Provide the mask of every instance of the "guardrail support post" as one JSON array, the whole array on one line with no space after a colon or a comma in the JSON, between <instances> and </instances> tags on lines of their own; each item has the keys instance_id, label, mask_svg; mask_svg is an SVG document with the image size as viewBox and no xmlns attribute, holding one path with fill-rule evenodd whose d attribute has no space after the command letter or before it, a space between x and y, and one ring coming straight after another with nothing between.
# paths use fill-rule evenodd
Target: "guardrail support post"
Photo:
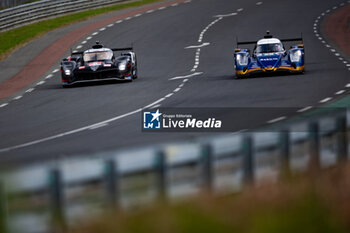
<instances>
[{"instance_id":1,"label":"guardrail support post","mask_svg":"<svg viewBox=\"0 0 350 233\"><path fill-rule=\"evenodd\" d=\"M55 168L49 171L49 188L50 192L51 210L53 232L65 232L66 230L65 218L64 213L64 201L63 194L62 179L60 170L57 168Z\"/></svg>"},{"instance_id":2,"label":"guardrail support post","mask_svg":"<svg viewBox=\"0 0 350 233\"><path fill-rule=\"evenodd\" d=\"M203 187L203 191L210 193L212 192L213 186L213 172L212 168L213 164L213 159L212 148L210 144L205 144L201 146L201 150L202 170Z\"/></svg>"},{"instance_id":3,"label":"guardrail support post","mask_svg":"<svg viewBox=\"0 0 350 233\"><path fill-rule=\"evenodd\" d=\"M105 162L105 174L104 178L105 182L106 194L108 202L107 202L112 209L118 208L119 196L119 175L117 170L117 166L116 162L112 159L110 159Z\"/></svg>"},{"instance_id":4,"label":"guardrail support post","mask_svg":"<svg viewBox=\"0 0 350 233\"><path fill-rule=\"evenodd\" d=\"M311 122L309 125L309 147L310 159L309 164L311 167L315 167L317 170L320 166L320 141L319 130L319 126L318 122Z\"/></svg>"},{"instance_id":5,"label":"guardrail support post","mask_svg":"<svg viewBox=\"0 0 350 233\"><path fill-rule=\"evenodd\" d=\"M246 185L252 184L254 180L254 175L253 148L253 141L251 136L249 135L245 135L247 136L244 136L242 144L242 149L241 147L243 159L244 183Z\"/></svg>"},{"instance_id":6,"label":"guardrail support post","mask_svg":"<svg viewBox=\"0 0 350 233\"><path fill-rule=\"evenodd\" d=\"M336 139L337 143L336 147L336 151L338 163L341 163L347 160L348 156L348 150L347 131L347 123L346 116L341 116L336 119Z\"/></svg>"},{"instance_id":7,"label":"guardrail support post","mask_svg":"<svg viewBox=\"0 0 350 233\"><path fill-rule=\"evenodd\" d=\"M279 140L280 152L281 169L280 173L282 177L288 176L290 173L290 138L289 131L287 130L283 130L280 134Z\"/></svg>"},{"instance_id":8,"label":"guardrail support post","mask_svg":"<svg viewBox=\"0 0 350 233\"><path fill-rule=\"evenodd\" d=\"M7 220L7 195L6 195L4 183L0 180L0 232L5 233L9 232L8 231Z\"/></svg>"},{"instance_id":9,"label":"guardrail support post","mask_svg":"<svg viewBox=\"0 0 350 233\"><path fill-rule=\"evenodd\" d=\"M158 196L160 200L166 200L166 186L167 188L166 181L166 156L163 150L160 150L156 152L156 164L155 164L157 180Z\"/></svg>"}]
</instances>

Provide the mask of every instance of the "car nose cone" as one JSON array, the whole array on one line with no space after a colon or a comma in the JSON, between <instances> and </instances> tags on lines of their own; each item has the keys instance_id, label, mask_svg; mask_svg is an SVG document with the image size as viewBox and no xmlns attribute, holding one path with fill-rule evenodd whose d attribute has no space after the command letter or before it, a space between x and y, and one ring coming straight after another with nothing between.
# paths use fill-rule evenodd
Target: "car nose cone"
<instances>
[{"instance_id":1,"label":"car nose cone","mask_svg":"<svg viewBox=\"0 0 350 233\"><path fill-rule=\"evenodd\" d=\"M95 66L90 66L91 70L96 71L97 70L99 66L97 65L93 65Z\"/></svg>"},{"instance_id":2,"label":"car nose cone","mask_svg":"<svg viewBox=\"0 0 350 233\"><path fill-rule=\"evenodd\" d=\"M270 56L263 56L258 58L258 60L262 67L266 70L273 70L277 65L281 57L282 56L276 55L272 55Z\"/></svg>"}]
</instances>

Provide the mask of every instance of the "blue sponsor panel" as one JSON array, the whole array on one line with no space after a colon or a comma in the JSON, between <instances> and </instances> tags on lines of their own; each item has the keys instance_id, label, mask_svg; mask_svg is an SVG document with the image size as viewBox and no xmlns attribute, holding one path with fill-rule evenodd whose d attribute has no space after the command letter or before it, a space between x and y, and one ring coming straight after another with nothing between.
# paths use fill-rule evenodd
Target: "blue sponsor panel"
<instances>
[{"instance_id":1,"label":"blue sponsor panel","mask_svg":"<svg viewBox=\"0 0 350 233\"><path fill-rule=\"evenodd\" d=\"M161 114L158 109L157 111L154 112L154 111L143 112L143 129L160 129L162 128L161 123Z\"/></svg>"}]
</instances>

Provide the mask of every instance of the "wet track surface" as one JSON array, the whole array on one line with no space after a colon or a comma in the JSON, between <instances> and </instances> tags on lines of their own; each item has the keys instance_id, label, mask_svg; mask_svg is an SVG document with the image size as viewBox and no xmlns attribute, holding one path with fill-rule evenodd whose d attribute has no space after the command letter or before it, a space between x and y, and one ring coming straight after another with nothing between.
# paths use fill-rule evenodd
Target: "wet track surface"
<instances>
[{"instance_id":1,"label":"wet track surface","mask_svg":"<svg viewBox=\"0 0 350 233\"><path fill-rule=\"evenodd\" d=\"M87 85L64 89L60 86L60 74L57 72L34 90L0 109L0 161L29 161L105 151L177 140L188 140L204 134L172 133L141 133L141 108L151 105L165 107L233 107L278 108L278 111L261 113L247 118L233 119L237 124L237 131L263 125L269 120L283 116L287 117L297 114L294 110L311 106L318 107L345 95L346 91L336 95L348 83L349 69L317 38L314 27L315 20L321 13L344 1L331 1L327 2L312 0L306 2L291 0L283 1L269 0L265 1L193 0L186 3L175 4L165 8L144 13L105 27L85 43L78 43L83 51L98 39L107 47L129 47L132 43L138 58L139 78L133 82L106 83ZM234 76L233 61L233 51L237 37L241 40L256 40L263 36L266 30L270 30L273 35L280 38L298 37L303 33L306 57L306 72L302 75L288 75L261 77L236 80ZM187 49L186 46L203 46ZM202 43L211 43L206 46ZM180 78L172 80L175 76ZM199 75L189 76L195 73Z\"/></svg>"}]
</instances>

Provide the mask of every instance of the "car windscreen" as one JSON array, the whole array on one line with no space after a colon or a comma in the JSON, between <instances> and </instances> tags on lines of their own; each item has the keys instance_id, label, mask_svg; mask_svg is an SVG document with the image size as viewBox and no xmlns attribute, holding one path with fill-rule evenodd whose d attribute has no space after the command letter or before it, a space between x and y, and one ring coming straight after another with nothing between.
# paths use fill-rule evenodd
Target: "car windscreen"
<instances>
[{"instance_id":1,"label":"car windscreen","mask_svg":"<svg viewBox=\"0 0 350 233\"><path fill-rule=\"evenodd\" d=\"M268 53L279 52L283 52L283 47L281 43L274 43L270 44L262 44L257 46L256 51L258 53Z\"/></svg>"},{"instance_id":2,"label":"car windscreen","mask_svg":"<svg viewBox=\"0 0 350 233\"><path fill-rule=\"evenodd\" d=\"M113 52L109 51L101 51L99 52L90 52L84 53L83 58L85 62L95 61L104 60L111 60L113 56Z\"/></svg>"}]
</instances>

